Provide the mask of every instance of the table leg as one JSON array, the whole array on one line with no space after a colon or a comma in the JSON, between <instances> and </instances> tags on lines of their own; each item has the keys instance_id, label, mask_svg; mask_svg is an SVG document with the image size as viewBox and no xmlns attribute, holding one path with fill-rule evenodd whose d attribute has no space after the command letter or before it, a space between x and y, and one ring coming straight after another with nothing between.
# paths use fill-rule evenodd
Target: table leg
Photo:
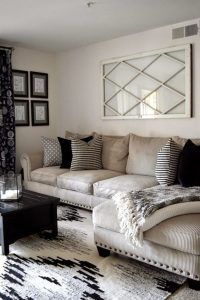
<instances>
[{"instance_id":1,"label":"table leg","mask_svg":"<svg viewBox=\"0 0 200 300\"><path fill-rule=\"evenodd\" d=\"M52 207L53 205L52 210L52 236L55 237L58 235L58 231L57 220L57 204L53 204Z\"/></svg>"},{"instance_id":2,"label":"table leg","mask_svg":"<svg viewBox=\"0 0 200 300\"><path fill-rule=\"evenodd\" d=\"M5 221L4 219L1 215L0 220L0 231L1 231L0 233L1 239L2 255L8 255L9 253L9 244L6 243L5 236L5 225L4 227L5 223L4 225Z\"/></svg>"},{"instance_id":3,"label":"table leg","mask_svg":"<svg viewBox=\"0 0 200 300\"><path fill-rule=\"evenodd\" d=\"M52 236L55 237L58 235L58 230L57 225L56 227L52 229Z\"/></svg>"},{"instance_id":4,"label":"table leg","mask_svg":"<svg viewBox=\"0 0 200 300\"><path fill-rule=\"evenodd\" d=\"M9 245L4 242L3 242L1 246L2 246L2 255L8 255L9 253Z\"/></svg>"}]
</instances>

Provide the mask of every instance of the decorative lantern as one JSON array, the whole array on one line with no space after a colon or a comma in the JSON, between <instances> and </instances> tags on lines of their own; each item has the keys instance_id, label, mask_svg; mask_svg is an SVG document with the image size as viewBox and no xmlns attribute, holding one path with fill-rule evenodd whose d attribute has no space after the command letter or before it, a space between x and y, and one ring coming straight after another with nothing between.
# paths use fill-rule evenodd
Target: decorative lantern
<instances>
[{"instance_id":1,"label":"decorative lantern","mask_svg":"<svg viewBox=\"0 0 200 300\"><path fill-rule=\"evenodd\" d=\"M21 176L20 174L17 174L13 175L4 175L0 176L0 201L13 201L19 199L22 195L22 183Z\"/></svg>"}]
</instances>

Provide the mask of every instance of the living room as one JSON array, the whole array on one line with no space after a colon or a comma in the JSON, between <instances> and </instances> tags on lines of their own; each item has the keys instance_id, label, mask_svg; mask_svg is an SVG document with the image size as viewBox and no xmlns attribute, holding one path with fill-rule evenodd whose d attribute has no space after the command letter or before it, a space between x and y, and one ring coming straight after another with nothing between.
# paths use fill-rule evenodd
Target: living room
<instances>
[{"instance_id":1,"label":"living room","mask_svg":"<svg viewBox=\"0 0 200 300\"><path fill-rule=\"evenodd\" d=\"M0 256L1 288L0 299L167 299L200 299L199 292L195 290L199 284L200 276L199 250L191 248L199 248L200 224L196 224L200 211L199 199L177 204L172 196L170 206L159 209L156 216L160 221L147 222L144 231L148 240L143 252L135 252L134 247L141 247L141 238L134 236L134 246L127 242L127 236L123 241L119 232L119 224L115 223L113 209L118 210L118 221L123 219L124 201L114 199L113 191L116 186L130 186L127 180L133 181L131 175L135 176L135 184L128 192L154 188L155 182L155 161L158 157L157 152L169 142L183 147L188 139L199 139L200 105L199 67L200 63L199 15L200 5L198 0L161 1L157 0L63 1L44 0L39 2L20 0L0 1L0 50L10 54L14 87L12 100L15 105L15 150L16 155L14 173L23 174L24 188L30 192L44 194L44 203L48 196L58 198L62 200L58 207L58 236L54 238L44 234L29 235L10 244L9 254ZM41 151L47 151L47 147L61 146L61 151L66 151L66 142L58 143L57 136L64 140L72 139L72 172L78 172L79 188L72 177L68 178L67 189L63 185L66 181L65 173L69 166L62 168L56 166L56 176L48 171L48 179L41 179L49 165L44 163ZM73 151L81 139L90 136L100 144L103 139L102 162L103 168L98 174L88 173L83 168L77 169L75 158L77 149ZM162 110L162 101L155 107L153 103L152 91L157 91L160 86L182 97L175 98ZM172 239L173 233L185 225L189 228L194 225L195 238L190 237L186 248L171 245L183 237ZM120 136L118 151L124 155L120 166L114 163L115 151L109 154L109 149L114 143L112 139ZM153 79L157 78L156 85L146 86L144 81L126 91L126 87L137 78L138 74ZM168 230L170 236L164 234L167 240L163 242L154 241L158 248L151 248L151 244L161 228L154 232L154 228L160 224ZM146 147L153 150L149 157L138 156L137 149L133 151L138 163L131 161L130 149L135 147L137 141L139 152ZM134 60L143 61L155 56L155 61L163 58L159 66L154 66L154 61L150 59L149 72L147 65L137 69ZM35 75L44 90L44 95L34 92ZM109 205L104 208L100 202L112 198L116 206ZM145 95L135 97L136 89L140 89L143 84L143 93L149 93L149 98ZM160 69L171 69L166 80L162 78L163 74ZM37 113L37 106L45 112L43 121ZM124 93L134 96L134 103L124 98ZM51 144L45 147L42 137L49 139ZM17 94L21 78L23 93ZM123 94L119 101L115 103L115 95ZM185 75L176 80L168 82L179 74ZM178 206L170 212L166 209L174 205ZM181 204L184 205L184 213L180 214ZM175 69L178 63L182 64L181 69ZM114 81L115 89L110 86L110 81ZM186 186L200 186L199 182ZM169 94L161 93L166 100ZM179 52L178 56L172 55L173 51ZM122 164L126 155L126 167ZM133 66L127 69L129 61ZM150 138L144 141L138 137ZM145 174L145 179L137 177ZM173 218L173 223L165 223ZM95 156L96 152L91 155L90 160ZM47 152L45 160L50 159ZM80 158L78 165L84 163ZM1 174L6 174L3 170L1 165ZM103 145L107 141L108 149ZM195 196L199 196L197 187ZM120 192L127 191L122 187ZM167 220L162 218L168 214ZM191 285L186 278L191 279ZM60 184L55 186L53 181ZM110 248L110 255L106 257Z\"/></svg>"}]
</instances>

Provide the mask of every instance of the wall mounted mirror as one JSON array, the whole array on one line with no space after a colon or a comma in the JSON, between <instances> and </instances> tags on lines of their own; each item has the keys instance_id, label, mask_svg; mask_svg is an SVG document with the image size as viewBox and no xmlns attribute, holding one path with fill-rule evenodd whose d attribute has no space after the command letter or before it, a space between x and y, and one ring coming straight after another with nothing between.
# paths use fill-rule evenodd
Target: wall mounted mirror
<instances>
[{"instance_id":1,"label":"wall mounted mirror","mask_svg":"<svg viewBox=\"0 0 200 300\"><path fill-rule=\"evenodd\" d=\"M182 118L191 117L191 45L185 45L148 52L102 62L101 66L103 87L102 115L103 119L119 119L142 118Z\"/></svg>"}]
</instances>

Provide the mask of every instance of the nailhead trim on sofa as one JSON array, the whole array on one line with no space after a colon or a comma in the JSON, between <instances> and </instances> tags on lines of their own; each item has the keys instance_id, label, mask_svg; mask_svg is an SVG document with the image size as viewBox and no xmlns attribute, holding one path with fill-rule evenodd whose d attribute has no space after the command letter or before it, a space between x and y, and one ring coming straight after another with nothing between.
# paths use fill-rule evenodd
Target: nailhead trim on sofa
<instances>
[{"instance_id":1,"label":"nailhead trim on sofa","mask_svg":"<svg viewBox=\"0 0 200 300\"><path fill-rule=\"evenodd\" d=\"M180 275L182 275L195 280L200 280L200 278L198 275L194 275L190 274L190 272L179 269L177 269L171 266L160 263L147 258L142 257L132 253L129 253L120 249L113 248L107 245L100 243L99 244L96 240L95 243L96 245L112 251L118 253L123 254L129 257L134 257L134 259L145 262L152 265L159 265L160 268L171 271ZM60 199L61 202L78 207L83 208L90 210L92 210L92 207L90 206L79 204L77 204L73 202L67 201L69 200Z\"/></svg>"},{"instance_id":2,"label":"nailhead trim on sofa","mask_svg":"<svg viewBox=\"0 0 200 300\"><path fill-rule=\"evenodd\" d=\"M69 200L60 199L61 202L67 204L82 208L89 209L87 210L92 210L92 207L90 206L85 205L81 204L78 204L73 202L67 201Z\"/></svg>"},{"instance_id":3,"label":"nailhead trim on sofa","mask_svg":"<svg viewBox=\"0 0 200 300\"><path fill-rule=\"evenodd\" d=\"M179 269L177 269L171 266L163 264L153 260L139 256L135 254L126 252L127 251L123 251L120 249L113 248L107 245L100 243L99 244L96 240L95 243L96 245L101 247L112 251L118 253L123 254L129 257L133 257L135 259L141 261L146 262L149 264L153 265L157 265L161 268L170 271L170 270L173 272L198 281L200 280L200 278L198 275L194 275L190 274L190 272Z\"/></svg>"}]
</instances>

